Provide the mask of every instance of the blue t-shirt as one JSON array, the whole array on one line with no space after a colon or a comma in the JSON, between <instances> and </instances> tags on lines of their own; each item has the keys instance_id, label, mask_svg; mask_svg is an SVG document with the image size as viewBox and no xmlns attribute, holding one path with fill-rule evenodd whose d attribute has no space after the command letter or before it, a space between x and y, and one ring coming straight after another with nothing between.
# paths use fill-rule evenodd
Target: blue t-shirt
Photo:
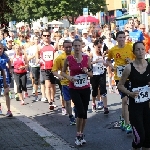
<instances>
[{"instance_id":1,"label":"blue t-shirt","mask_svg":"<svg viewBox=\"0 0 150 150\"><path fill-rule=\"evenodd\" d=\"M7 84L10 84L11 80L10 82L10 73L8 67L5 65L9 62L9 58L4 52L0 57L0 66L4 71L6 76L6 80ZM0 79L3 79L3 76L0 76ZM0 83L1 84L2 84L4 83Z\"/></svg>"},{"instance_id":2,"label":"blue t-shirt","mask_svg":"<svg viewBox=\"0 0 150 150\"><path fill-rule=\"evenodd\" d=\"M7 39L3 39L1 42L1 43L5 48L7 43L6 40Z\"/></svg>"},{"instance_id":3,"label":"blue t-shirt","mask_svg":"<svg viewBox=\"0 0 150 150\"><path fill-rule=\"evenodd\" d=\"M129 36L132 40L133 44L134 43L138 41L141 41L141 43L144 39L143 33L139 30L135 29L134 31L129 32Z\"/></svg>"}]
</instances>

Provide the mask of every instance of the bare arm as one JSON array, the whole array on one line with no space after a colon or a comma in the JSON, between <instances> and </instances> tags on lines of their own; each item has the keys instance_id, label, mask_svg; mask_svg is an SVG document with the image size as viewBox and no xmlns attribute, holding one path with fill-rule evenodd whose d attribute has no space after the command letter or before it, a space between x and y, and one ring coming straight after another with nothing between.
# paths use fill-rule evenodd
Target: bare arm
<instances>
[{"instance_id":1,"label":"bare arm","mask_svg":"<svg viewBox=\"0 0 150 150\"><path fill-rule=\"evenodd\" d=\"M93 75L91 67L91 60L89 56L88 59L88 71L84 72L90 77L93 77Z\"/></svg>"},{"instance_id":2,"label":"bare arm","mask_svg":"<svg viewBox=\"0 0 150 150\"><path fill-rule=\"evenodd\" d=\"M40 50L39 46L37 46L37 50L35 56L37 65L39 63L40 59L39 50Z\"/></svg>"},{"instance_id":3,"label":"bare arm","mask_svg":"<svg viewBox=\"0 0 150 150\"><path fill-rule=\"evenodd\" d=\"M62 76L67 79L71 81L71 80L74 78L66 74L67 69L68 65L68 61L69 60L65 59L64 64L62 71Z\"/></svg>"},{"instance_id":4,"label":"bare arm","mask_svg":"<svg viewBox=\"0 0 150 150\"><path fill-rule=\"evenodd\" d=\"M131 70L131 65L130 64L126 66L123 72L122 77L121 77L117 86L120 91L128 95L132 94L131 93L130 91L126 89L124 85L125 85L125 83L127 80L130 74Z\"/></svg>"}]
</instances>

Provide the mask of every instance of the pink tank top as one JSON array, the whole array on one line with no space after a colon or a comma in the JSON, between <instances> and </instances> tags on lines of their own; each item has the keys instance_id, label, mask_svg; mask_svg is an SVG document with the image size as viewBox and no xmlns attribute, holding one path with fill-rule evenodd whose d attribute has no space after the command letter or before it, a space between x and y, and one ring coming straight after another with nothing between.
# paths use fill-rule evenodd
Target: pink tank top
<instances>
[{"instance_id":1,"label":"pink tank top","mask_svg":"<svg viewBox=\"0 0 150 150\"><path fill-rule=\"evenodd\" d=\"M77 63L76 58L75 60L74 56L71 55L67 57L68 63L69 61L69 66L70 76L73 76L76 80L77 78L77 81L73 83L71 81L69 84L69 88L78 89L82 89L89 88L90 86L88 79L87 73L86 75L82 70L83 66L84 67L88 68L88 56L86 55L82 55L82 59L81 63Z\"/></svg>"}]
</instances>

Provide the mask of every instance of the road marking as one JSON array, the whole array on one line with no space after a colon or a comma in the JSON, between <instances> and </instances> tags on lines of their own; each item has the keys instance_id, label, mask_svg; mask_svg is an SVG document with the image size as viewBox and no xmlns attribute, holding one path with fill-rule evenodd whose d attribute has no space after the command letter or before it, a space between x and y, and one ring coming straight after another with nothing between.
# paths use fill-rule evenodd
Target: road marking
<instances>
[{"instance_id":1,"label":"road marking","mask_svg":"<svg viewBox=\"0 0 150 150\"><path fill-rule=\"evenodd\" d=\"M13 106L11 104L11 110L15 118L16 118L27 125L29 127L41 137L49 144L53 147L54 150L77 150L76 148L68 143L63 139L49 131L43 127L38 123L35 121L31 119L30 119L23 114L17 109ZM1 102L3 111L6 111L7 109L5 102L5 101L1 96L0 101Z\"/></svg>"}]
</instances>

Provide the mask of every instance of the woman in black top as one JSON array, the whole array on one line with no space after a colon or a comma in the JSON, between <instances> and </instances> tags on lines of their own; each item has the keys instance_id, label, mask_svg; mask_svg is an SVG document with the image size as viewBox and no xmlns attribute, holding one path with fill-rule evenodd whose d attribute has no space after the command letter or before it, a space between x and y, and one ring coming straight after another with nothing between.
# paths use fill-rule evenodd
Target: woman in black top
<instances>
[{"instance_id":1,"label":"woman in black top","mask_svg":"<svg viewBox=\"0 0 150 150\"><path fill-rule=\"evenodd\" d=\"M142 149L143 150L149 150L150 148L150 85L150 63L148 63L145 59L145 48L144 43L140 42L137 42L133 44L133 53L135 54L136 58L135 60L126 67L120 80L118 85L118 89L129 96L129 117L135 138L132 143L133 150L140 150L141 147ZM124 85L127 79L129 79L130 83L130 91L125 88Z\"/></svg>"}]
</instances>

